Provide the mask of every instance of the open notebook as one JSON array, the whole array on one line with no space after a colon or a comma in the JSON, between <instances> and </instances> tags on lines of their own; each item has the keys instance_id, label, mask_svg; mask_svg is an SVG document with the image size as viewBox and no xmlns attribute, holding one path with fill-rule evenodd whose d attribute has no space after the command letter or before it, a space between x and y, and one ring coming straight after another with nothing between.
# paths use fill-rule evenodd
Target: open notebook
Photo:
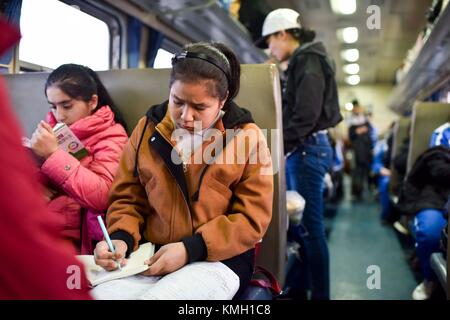
<instances>
[{"instance_id":1,"label":"open notebook","mask_svg":"<svg viewBox=\"0 0 450 320\"><path fill-rule=\"evenodd\" d=\"M144 276L139 274L124 278L106 282L93 288L90 293L94 299L101 300L231 300L239 288L240 282L239 277L230 269L224 264L220 262L212 262L202 261L188 264L176 271L162 277L156 276Z\"/></svg>"},{"instance_id":2,"label":"open notebook","mask_svg":"<svg viewBox=\"0 0 450 320\"><path fill-rule=\"evenodd\" d=\"M122 270L107 271L95 264L94 255L78 255L77 258L84 266L86 271L86 275L91 285L92 286L96 286L102 283L113 280L127 277L138 274L148 269L148 265L144 265L144 261L153 256L155 247L152 243L148 242L139 246L138 250L132 253L127 260L127 265L121 268Z\"/></svg>"}]
</instances>

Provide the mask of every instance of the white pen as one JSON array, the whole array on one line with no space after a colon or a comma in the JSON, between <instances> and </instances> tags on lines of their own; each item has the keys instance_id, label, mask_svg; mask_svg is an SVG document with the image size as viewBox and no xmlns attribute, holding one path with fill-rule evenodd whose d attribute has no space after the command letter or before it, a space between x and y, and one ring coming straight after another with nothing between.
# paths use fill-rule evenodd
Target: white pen
<instances>
[{"instance_id":1,"label":"white pen","mask_svg":"<svg viewBox=\"0 0 450 320\"><path fill-rule=\"evenodd\" d=\"M115 249L112 243L107 231L104 223L101 216L99 214L97 217L98 220L103 233L106 241L110 250L114 255L115 253ZM122 270L120 263L116 261L116 262L118 266L119 270Z\"/></svg>"}]
</instances>

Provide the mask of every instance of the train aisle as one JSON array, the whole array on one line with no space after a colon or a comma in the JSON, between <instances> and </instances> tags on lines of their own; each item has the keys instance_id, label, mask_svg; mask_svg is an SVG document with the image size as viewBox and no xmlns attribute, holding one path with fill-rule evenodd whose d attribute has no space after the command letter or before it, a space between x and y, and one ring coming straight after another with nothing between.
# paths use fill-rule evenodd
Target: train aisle
<instances>
[{"instance_id":1,"label":"train aisle","mask_svg":"<svg viewBox=\"0 0 450 320\"><path fill-rule=\"evenodd\" d=\"M329 237L331 292L331 300L377 300L381 299L394 300L410 300L412 292L416 286L417 282L407 260L407 254L403 249L393 228L389 226L383 226L380 222L379 217L380 207L378 203L372 200L361 202L352 202L347 196L339 206L339 211L334 219L332 229ZM377 285L376 275L379 275L379 288L372 287ZM369 289L369 285L374 289Z\"/></svg>"}]
</instances>

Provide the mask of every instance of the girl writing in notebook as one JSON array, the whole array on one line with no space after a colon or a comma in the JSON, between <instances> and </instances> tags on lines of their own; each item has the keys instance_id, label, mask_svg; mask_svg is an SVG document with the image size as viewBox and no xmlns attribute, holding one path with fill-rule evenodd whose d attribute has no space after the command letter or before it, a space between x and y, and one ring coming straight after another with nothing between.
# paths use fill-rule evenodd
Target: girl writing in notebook
<instances>
[{"instance_id":1,"label":"girl writing in notebook","mask_svg":"<svg viewBox=\"0 0 450 320\"><path fill-rule=\"evenodd\" d=\"M35 154L44 159L39 171L40 179L46 187L46 197L49 208L57 213L59 217L59 228L63 236L74 244L81 253L91 254L95 243L103 238L102 232L94 215L103 214L107 208L107 196L115 174L117 170L121 152L128 139L124 122L121 115L114 105L108 93L95 72L84 66L72 64L67 64L59 67L50 74L45 85L45 93L50 106L50 111L47 116L47 122L41 121L31 139L31 148ZM58 147L57 137L52 128L58 123L65 123L84 146L88 154L81 159L77 159L66 151ZM88 221L90 216L94 216L92 222Z\"/></svg>"},{"instance_id":2,"label":"girl writing in notebook","mask_svg":"<svg viewBox=\"0 0 450 320\"><path fill-rule=\"evenodd\" d=\"M196 262L207 261L212 267L221 266L221 272L228 272L236 283L237 296L247 285L253 272L254 247L266 232L272 214L273 180L270 154L263 134L253 122L250 112L232 102L239 90L240 78L240 65L234 53L222 44L197 43L185 46L183 52L176 54L172 60L168 101L151 107L135 128L124 150L117 176L113 184L107 216L108 231L115 248L115 254L111 253L105 241L99 242L95 250L96 263L107 270L115 270L118 262L126 266L126 258L141 242L150 241L156 245L157 252L146 262L150 267L143 275L160 276L177 274ZM148 298L144 290L134 296L124 288L132 287L127 278L107 283L110 290L102 290L102 284L94 289L96 298ZM177 291L189 290L191 298L205 298L201 289L196 286L184 288L181 280ZM113 290L114 296L108 295Z\"/></svg>"}]
</instances>

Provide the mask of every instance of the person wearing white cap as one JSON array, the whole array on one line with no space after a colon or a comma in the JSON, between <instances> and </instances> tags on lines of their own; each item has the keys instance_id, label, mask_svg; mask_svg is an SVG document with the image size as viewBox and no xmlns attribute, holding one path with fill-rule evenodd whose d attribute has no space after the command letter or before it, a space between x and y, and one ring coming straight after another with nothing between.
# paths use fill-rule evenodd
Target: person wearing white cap
<instances>
[{"instance_id":1,"label":"person wearing white cap","mask_svg":"<svg viewBox=\"0 0 450 320\"><path fill-rule=\"evenodd\" d=\"M283 122L284 150L286 157L286 174L287 188L298 192L307 200L301 226L290 226L287 239L304 244L306 265L299 268L307 273L299 278L305 278L311 290L311 299L329 299L329 256L323 220L323 179L331 164L332 152L326 129L334 126L342 120L339 108L334 64L327 54L323 43L314 41L315 32L302 27L299 13L291 9L284 8L271 11L265 19L262 29L262 37L255 43L262 48L268 47L272 56L281 62L287 61L286 80L283 86ZM288 277L285 283L292 297L305 297L307 287L305 283L295 283ZM296 270L292 270L287 274L292 274Z\"/></svg>"}]
</instances>

